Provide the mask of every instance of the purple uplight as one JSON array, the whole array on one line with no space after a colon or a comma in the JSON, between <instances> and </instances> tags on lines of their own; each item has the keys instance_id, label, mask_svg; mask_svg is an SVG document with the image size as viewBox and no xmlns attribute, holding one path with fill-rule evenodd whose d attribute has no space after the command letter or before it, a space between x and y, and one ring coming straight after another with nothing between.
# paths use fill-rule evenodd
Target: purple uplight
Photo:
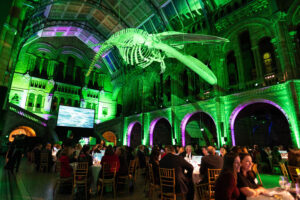
<instances>
[{"instance_id":1,"label":"purple uplight","mask_svg":"<svg viewBox=\"0 0 300 200\"><path fill-rule=\"evenodd\" d=\"M180 128L181 130L182 142L182 146L185 146L186 145L185 138L185 132L186 126L189 120L193 115L197 113L201 113L201 112L206 114L211 117L211 118L215 124L216 124L212 116L209 114L205 112L201 111L195 111L197 112L193 112L186 115L185 116L182 121L181 124Z\"/></svg>"},{"instance_id":2,"label":"purple uplight","mask_svg":"<svg viewBox=\"0 0 300 200\"><path fill-rule=\"evenodd\" d=\"M131 133L133 128L136 123L140 123L136 121L131 123L130 123L128 127L127 136L127 146L130 146L130 139Z\"/></svg>"},{"instance_id":3,"label":"purple uplight","mask_svg":"<svg viewBox=\"0 0 300 200\"><path fill-rule=\"evenodd\" d=\"M288 121L288 117L284 110L278 105L275 103L269 100L264 99L260 99L258 100L254 100L247 103L242 104L235 108L231 115L230 120L230 127L231 131L232 145L234 146L236 145L234 131L234 126L236 118L240 111L242 110L249 105L257 103L266 103L272 105L280 110L285 116Z\"/></svg>"},{"instance_id":4,"label":"purple uplight","mask_svg":"<svg viewBox=\"0 0 300 200\"><path fill-rule=\"evenodd\" d=\"M153 146L153 133L156 123L161 119L163 118L161 117L159 118L158 118L152 121L150 125L150 146Z\"/></svg>"}]
</instances>

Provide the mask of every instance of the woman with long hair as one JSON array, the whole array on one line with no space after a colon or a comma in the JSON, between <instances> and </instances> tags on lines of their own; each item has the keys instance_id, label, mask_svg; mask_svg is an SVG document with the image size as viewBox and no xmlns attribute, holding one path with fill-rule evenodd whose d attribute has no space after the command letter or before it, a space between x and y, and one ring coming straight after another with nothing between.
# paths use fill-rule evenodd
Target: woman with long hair
<instances>
[{"instance_id":1,"label":"woman with long hair","mask_svg":"<svg viewBox=\"0 0 300 200\"><path fill-rule=\"evenodd\" d=\"M246 200L247 197L253 197L257 196L262 193L266 192L265 188L261 187L257 185L256 175L255 174L252 170L252 159L249 153L242 153L238 156L240 156L241 164L240 172L238 175L238 187L240 190L241 196L240 194L239 200Z\"/></svg>"},{"instance_id":2,"label":"woman with long hair","mask_svg":"<svg viewBox=\"0 0 300 200\"><path fill-rule=\"evenodd\" d=\"M215 200L233 200L238 199L238 198L240 194L239 190L237 186L237 173L239 172L240 168L240 159L237 153L234 153L230 152L232 153L227 153L224 158L224 162L222 170L216 182L216 185Z\"/></svg>"}]
</instances>

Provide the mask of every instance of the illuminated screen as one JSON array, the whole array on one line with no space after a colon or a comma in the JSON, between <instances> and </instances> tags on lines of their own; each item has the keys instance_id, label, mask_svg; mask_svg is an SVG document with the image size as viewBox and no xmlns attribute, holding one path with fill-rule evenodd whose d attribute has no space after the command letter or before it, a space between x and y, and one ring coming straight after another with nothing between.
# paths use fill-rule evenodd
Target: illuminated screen
<instances>
[{"instance_id":1,"label":"illuminated screen","mask_svg":"<svg viewBox=\"0 0 300 200\"><path fill-rule=\"evenodd\" d=\"M288 152L286 151L279 151L280 155L281 153L281 158L284 159L286 159L287 161L288 157Z\"/></svg>"},{"instance_id":2,"label":"illuminated screen","mask_svg":"<svg viewBox=\"0 0 300 200\"><path fill-rule=\"evenodd\" d=\"M58 119L57 122L57 126L73 127L88 128L93 128L94 122L94 110L88 109L79 108L66 106L60 106L59 109Z\"/></svg>"},{"instance_id":3,"label":"illuminated screen","mask_svg":"<svg viewBox=\"0 0 300 200\"><path fill-rule=\"evenodd\" d=\"M192 161L198 164L201 164L201 160L203 156L192 156Z\"/></svg>"}]
</instances>

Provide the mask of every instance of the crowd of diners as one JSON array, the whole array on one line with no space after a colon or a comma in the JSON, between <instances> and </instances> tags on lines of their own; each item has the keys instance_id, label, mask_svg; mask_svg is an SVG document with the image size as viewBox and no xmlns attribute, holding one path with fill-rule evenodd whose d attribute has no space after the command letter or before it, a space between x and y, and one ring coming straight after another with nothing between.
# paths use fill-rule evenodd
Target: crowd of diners
<instances>
[{"instance_id":1,"label":"crowd of diners","mask_svg":"<svg viewBox=\"0 0 300 200\"><path fill-rule=\"evenodd\" d=\"M222 169L220 174L216 182L215 197L216 200L220 199L224 200L229 199L245 199L249 197L257 196L267 190L258 184L255 173L252 169L253 162L257 164L260 171L267 173L272 173L272 168L282 161L279 150L283 150L283 146L277 146L272 148L268 147L261 148L256 144L252 148L236 146L230 148L224 144L217 155L215 146L200 147L197 145L188 145L185 147L173 145L157 146L152 147L141 145L136 148L125 146L106 146L103 142L94 146L84 145L84 147L70 139L65 141L63 145L55 144L53 146L49 143L45 145L38 144L31 152L28 156L36 165L36 170L39 170L39 163L41 152L47 152L49 156L49 170L53 166L56 161L61 161L61 167L60 176L65 178L72 176L73 170L70 163L75 162L88 162L89 167L93 165L93 154L105 150L105 154L102 158L101 163L116 163L117 176L128 174L129 161L138 158L138 164L140 169L145 169L149 163L152 165L155 183L160 185L159 172L159 168L174 168L176 180L176 192L186 194L186 199L193 199L194 195L194 189L193 184L200 184L208 182L208 169ZM192 178L194 167L187 160L196 155L202 155L199 172L200 182L193 182ZM6 158L6 169L14 170L16 163L18 171L18 162L12 152L17 152L13 150L18 147L12 144L7 153ZM300 166L300 150L289 148L287 164L294 166ZM32 160L29 155L34 155Z\"/></svg>"}]
</instances>

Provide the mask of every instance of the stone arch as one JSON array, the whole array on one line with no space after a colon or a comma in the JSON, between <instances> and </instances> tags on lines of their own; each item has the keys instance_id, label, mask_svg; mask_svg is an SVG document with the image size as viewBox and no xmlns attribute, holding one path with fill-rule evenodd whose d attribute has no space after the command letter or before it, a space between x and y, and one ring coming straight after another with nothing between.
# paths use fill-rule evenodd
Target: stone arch
<instances>
[{"instance_id":1,"label":"stone arch","mask_svg":"<svg viewBox=\"0 0 300 200\"><path fill-rule=\"evenodd\" d=\"M190 118L196 114L199 113L203 113L209 116L212 120L216 128L216 135L217 133L217 128L214 118L208 113L204 111L197 111L195 112L189 113L185 115L181 122L180 128L181 132L182 146L186 146L186 137L185 133L186 127L188 123Z\"/></svg>"},{"instance_id":2,"label":"stone arch","mask_svg":"<svg viewBox=\"0 0 300 200\"><path fill-rule=\"evenodd\" d=\"M83 61L84 64L88 64L90 63L88 58L86 54L82 51L81 50L71 46L65 46L61 48L58 51L58 55L69 55L73 56L77 58L81 61ZM77 60L76 60L77 62L79 61Z\"/></svg>"},{"instance_id":3,"label":"stone arch","mask_svg":"<svg viewBox=\"0 0 300 200\"><path fill-rule=\"evenodd\" d=\"M271 37L272 38L274 34L271 28L267 28L270 27L272 27L272 22L269 20L265 18L259 17L261 18L255 17L247 19L247 23L244 23L244 21L241 21L234 25L228 31L224 33L223 37L224 37L232 41L236 40L237 34L238 36L240 32L242 32L249 27L255 26L259 26L264 29L264 33L265 34L261 33L263 35L257 36L257 38L261 38L267 36ZM232 46L233 45L230 41L229 43L225 43L223 46L223 52L227 52L229 50L233 49ZM250 33L251 35L251 30Z\"/></svg>"},{"instance_id":4,"label":"stone arch","mask_svg":"<svg viewBox=\"0 0 300 200\"><path fill-rule=\"evenodd\" d=\"M155 119L150 123L150 129L149 134L150 132L149 136L150 134L150 144L151 146L154 145L154 134L155 128L157 124L160 120L166 120L169 124L171 129L171 124L167 118L163 117L159 117ZM170 131L170 135L168 135L170 136L166 135L170 140L171 137L171 141L170 141L172 145L172 131Z\"/></svg>"},{"instance_id":5,"label":"stone arch","mask_svg":"<svg viewBox=\"0 0 300 200\"><path fill-rule=\"evenodd\" d=\"M240 112L241 111L246 107L252 104L259 103L265 103L273 106L280 110L283 115L284 115L286 119L289 124L289 126L291 126L288 115L287 114L282 107L270 100L264 99L255 99L257 100L248 101L237 106L233 111L230 116L230 125L231 135L232 145L235 146L236 144L234 132L234 126L236 118Z\"/></svg>"},{"instance_id":6,"label":"stone arch","mask_svg":"<svg viewBox=\"0 0 300 200\"><path fill-rule=\"evenodd\" d=\"M117 142L117 138L115 134L116 133L114 133L111 131L107 131L103 133L102 136L103 138L109 142L113 142L116 147Z\"/></svg>"},{"instance_id":7,"label":"stone arch","mask_svg":"<svg viewBox=\"0 0 300 200\"><path fill-rule=\"evenodd\" d=\"M50 59L56 59L58 54L57 50L56 50L51 44L43 42L38 42L40 43L35 43L31 45L30 44L26 50L26 53L28 53L32 54L37 55L37 52L41 51L45 53L49 58Z\"/></svg>"},{"instance_id":8,"label":"stone arch","mask_svg":"<svg viewBox=\"0 0 300 200\"><path fill-rule=\"evenodd\" d=\"M26 135L28 137L36 137L36 133L34 129L28 126L19 126L17 127L10 132L9 137L9 142L13 142L14 140L14 136L19 135Z\"/></svg>"},{"instance_id":9,"label":"stone arch","mask_svg":"<svg viewBox=\"0 0 300 200\"><path fill-rule=\"evenodd\" d=\"M287 24L293 24L291 25L297 26L300 22L300 5L299 1L294 1L287 12L287 20L290 22Z\"/></svg>"},{"instance_id":10,"label":"stone arch","mask_svg":"<svg viewBox=\"0 0 300 200\"><path fill-rule=\"evenodd\" d=\"M132 146L134 148L143 143L141 142L142 138L142 134L141 131L142 126L140 122L136 121L135 121L131 123L130 123L128 127L127 134L128 138L127 136L127 144L128 146ZM137 130L137 132L132 132L135 130L133 129L138 129L139 127L140 131ZM134 135L135 137L135 138L133 137Z\"/></svg>"}]
</instances>

